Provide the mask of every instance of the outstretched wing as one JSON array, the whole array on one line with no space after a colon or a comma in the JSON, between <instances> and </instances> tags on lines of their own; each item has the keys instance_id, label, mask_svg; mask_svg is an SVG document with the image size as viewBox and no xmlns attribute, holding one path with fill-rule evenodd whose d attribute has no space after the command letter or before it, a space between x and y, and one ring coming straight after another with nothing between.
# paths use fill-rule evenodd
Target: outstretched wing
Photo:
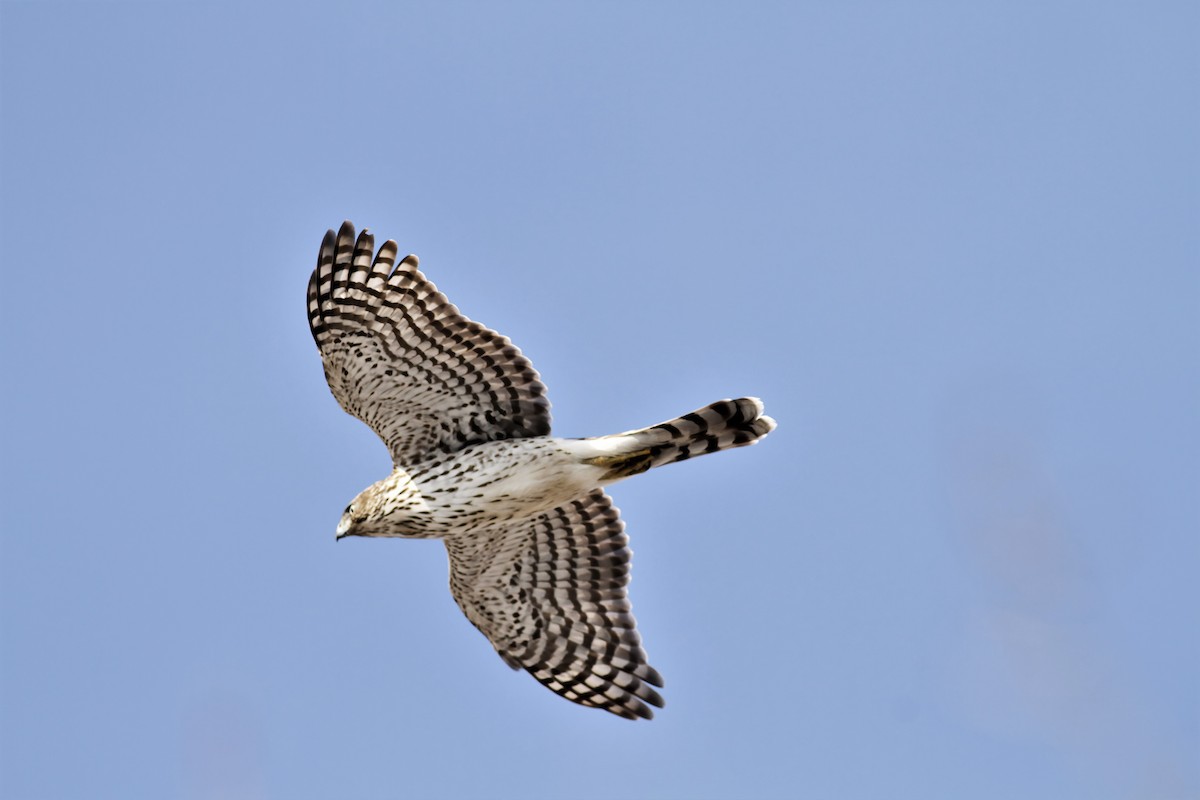
<instances>
[{"instance_id":1,"label":"outstretched wing","mask_svg":"<svg viewBox=\"0 0 1200 800\"><path fill-rule=\"evenodd\" d=\"M653 717L650 705L663 707L663 699L650 685L662 687L662 677L647 663L626 592L631 554L623 525L609 497L599 489L586 496L526 522L445 539L450 558L450 584L454 598L469 620L490 640L503 659L514 669L524 668L545 686L575 703L603 709L628 719Z\"/></svg>"},{"instance_id":2,"label":"outstretched wing","mask_svg":"<svg viewBox=\"0 0 1200 800\"><path fill-rule=\"evenodd\" d=\"M365 230L356 239L354 226L347 220L336 235L332 229L326 234L308 288L308 310L310 325L332 393L344 410L366 423L386 442L395 466L411 465L437 453L452 452L479 442L549 434L550 406L536 371L508 339L462 315L418 270L418 258L409 254L396 265L397 243L388 239L374 258L374 237Z\"/></svg>"}]
</instances>

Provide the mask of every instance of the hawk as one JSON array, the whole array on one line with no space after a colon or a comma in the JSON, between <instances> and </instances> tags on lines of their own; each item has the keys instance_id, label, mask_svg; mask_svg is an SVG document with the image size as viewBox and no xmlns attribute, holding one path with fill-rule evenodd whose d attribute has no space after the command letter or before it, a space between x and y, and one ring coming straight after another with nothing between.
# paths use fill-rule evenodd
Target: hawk
<instances>
[{"instance_id":1,"label":"hawk","mask_svg":"<svg viewBox=\"0 0 1200 800\"><path fill-rule=\"evenodd\" d=\"M397 244L389 239L375 252L373 235L347 223L325 235L307 293L308 317L330 389L343 409L375 430L388 447L395 470L356 496L342 514L335 536L441 538L449 555L451 592L458 606L512 669L525 669L539 682L569 700L631 719L653 717L650 706L662 707L662 677L647 662L627 595L631 554L623 524L604 487L657 466L758 441L776 426L757 398L723 400L659 425L596 438L568 439L550 436L550 405L537 372L509 339L462 315L419 270L414 254L397 260Z\"/></svg>"}]
</instances>

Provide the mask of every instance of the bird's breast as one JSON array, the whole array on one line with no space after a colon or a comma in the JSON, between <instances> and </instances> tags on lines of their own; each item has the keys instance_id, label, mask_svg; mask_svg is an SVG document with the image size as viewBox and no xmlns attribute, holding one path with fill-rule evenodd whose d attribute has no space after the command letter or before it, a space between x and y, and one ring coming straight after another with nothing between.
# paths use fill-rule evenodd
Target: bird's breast
<instances>
[{"instance_id":1,"label":"bird's breast","mask_svg":"<svg viewBox=\"0 0 1200 800\"><path fill-rule=\"evenodd\" d=\"M537 437L476 445L454 454L440 465L414 477L433 514L449 526L475 527L531 517L551 510L584 495L595 486L593 471L580 463L551 437Z\"/></svg>"}]
</instances>

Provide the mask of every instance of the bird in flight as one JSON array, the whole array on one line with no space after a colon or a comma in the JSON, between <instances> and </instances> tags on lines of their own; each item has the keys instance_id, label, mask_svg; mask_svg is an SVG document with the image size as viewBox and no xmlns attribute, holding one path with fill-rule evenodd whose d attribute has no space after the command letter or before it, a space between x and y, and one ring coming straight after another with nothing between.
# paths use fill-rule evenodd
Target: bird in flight
<instances>
[{"instance_id":1,"label":"bird in flight","mask_svg":"<svg viewBox=\"0 0 1200 800\"><path fill-rule=\"evenodd\" d=\"M397 244L389 239L375 252L373 235L347 223L326 233L306 292L309 322L332 394L346 412L366 423L387 444L394 466L392 473L359 493L343 512L336 536L440 538L449 552L451 593L463 613L490 641L503 660L569 700L631 719L653 717L651 706L662 708L662 677L647 662L627 595L631 554L623 524L604 487L657 466L758 441L776 427L757 398L722 400L667 422L618 434L576 440L550 436L550 404L536 370L507 338L462 315L419 270L414 254L398 260Z\"/></svg>"}]
</instances>

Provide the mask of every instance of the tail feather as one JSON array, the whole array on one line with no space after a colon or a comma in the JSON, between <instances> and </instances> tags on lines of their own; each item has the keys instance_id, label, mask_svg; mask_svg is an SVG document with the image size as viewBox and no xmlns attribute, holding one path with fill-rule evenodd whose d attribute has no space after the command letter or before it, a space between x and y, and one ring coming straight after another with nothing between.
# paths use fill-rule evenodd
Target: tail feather
<instances>
[{"instance_id":1,"label":"tail feather","mask_svg":"<svg viewBox=\"0 0 1200 800\"><path fill-rule=\"evenodd\" d=\"M672 420L649 427L603 438L608 439L625 438L629 443L629 450L594 460L595 465L610 468L605 480L628 477L654 467L708 453L753 444L777 427L773 419L763 414L763 404L758 398L740 398L733 400L722 400Z\"/></svg>"}]
</instances>

